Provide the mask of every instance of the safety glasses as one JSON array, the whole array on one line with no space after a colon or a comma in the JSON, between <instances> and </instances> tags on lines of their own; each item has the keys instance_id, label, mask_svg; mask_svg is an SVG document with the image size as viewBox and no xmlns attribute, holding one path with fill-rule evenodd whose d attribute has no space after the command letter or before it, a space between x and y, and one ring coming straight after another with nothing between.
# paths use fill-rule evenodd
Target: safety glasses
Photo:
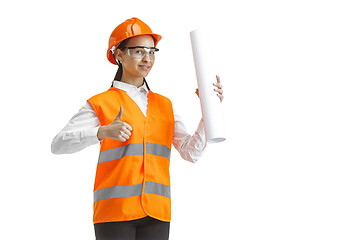
<instances>
[{"instance_id":1,"label":"safety glasses","mask_svg":"<svg viewBox=\"0 0 360 240\"><path fill-rule=\"evenodd\" d=\"M136 46L134 47L123 47L122 50L127 50L129 55L130 56L136 59L142 59L147 55L149 55L150 59L154 59L155 57L155 52L158 52L159 50L158 48L152 47L140 46Z\"/></svg>"}]
</instances>

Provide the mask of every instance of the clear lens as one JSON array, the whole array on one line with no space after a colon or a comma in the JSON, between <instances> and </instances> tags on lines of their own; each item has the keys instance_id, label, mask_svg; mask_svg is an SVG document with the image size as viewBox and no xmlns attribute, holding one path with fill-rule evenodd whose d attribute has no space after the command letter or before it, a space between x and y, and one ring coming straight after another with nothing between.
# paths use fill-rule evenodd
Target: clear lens
<instances>
[{"instance_id":1,"label":"clear lens","mask_svg":"<svg viewBox=\"0 0 360 240\"><path fill-rule=\"evenodd\" d=\"M141 59L145 57L146 54L148 54L151 59L154 59L155 55L155 52L159 50L154 48L137 47L135 48L128 48L128 54L132 57L137 59Z\"/></svg>"}]
</instances>

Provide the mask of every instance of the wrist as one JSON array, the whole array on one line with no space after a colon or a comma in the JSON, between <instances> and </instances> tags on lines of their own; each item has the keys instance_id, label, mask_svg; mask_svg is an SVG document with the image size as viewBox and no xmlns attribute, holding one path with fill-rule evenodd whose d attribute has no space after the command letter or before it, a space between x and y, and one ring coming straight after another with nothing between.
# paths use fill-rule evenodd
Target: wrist
<instances>
[{"instance_id":1,"label":"wrist","mask_svg":"<svg viewBox=\"0 0 360 240\"><path fill-rule=\"evenodd\" d=\"M101 126L98 128L97 137L99 141L101 141L105 138L104 133L104 129L105 131L104 127L106 126Z\"/></svg>"}]
</instances>

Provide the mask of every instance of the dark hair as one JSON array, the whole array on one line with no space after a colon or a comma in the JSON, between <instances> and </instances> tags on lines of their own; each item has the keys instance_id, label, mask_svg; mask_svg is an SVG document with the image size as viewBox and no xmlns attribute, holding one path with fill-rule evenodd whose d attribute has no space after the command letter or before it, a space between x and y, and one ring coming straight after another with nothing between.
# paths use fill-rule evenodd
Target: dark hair
<instances>
[{"instance_id":1,"label":"dark hair","mask_svg":"<svg viewBox=\"0 0 360 240\"><path fill-rule=\"evenodd\" d=\"M122 64L118 61L115 58L115 53L113 54L114 58L118 65L119 66L116 74L114 78L114 81L121 81L123 70ZM125 46L129 39L126 39L121 42L120 43L116 48L117 49L121 49Z\"/></svg>"}]
</instances>

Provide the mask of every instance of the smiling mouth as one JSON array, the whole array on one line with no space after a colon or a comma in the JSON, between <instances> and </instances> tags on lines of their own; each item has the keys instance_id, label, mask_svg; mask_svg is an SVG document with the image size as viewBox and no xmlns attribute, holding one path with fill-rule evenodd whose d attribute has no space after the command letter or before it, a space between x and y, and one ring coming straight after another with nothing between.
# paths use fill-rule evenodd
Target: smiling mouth
<instances>
[{"instance_id":1,"label":"smiling mouth","mask_svg":"<svg viewBox=\"0 0 360 240\"><path fill-rule=\"evenodd\" d=\"M150 66L144 65L139 65L140 68L146 71L148 71L150 68Z\"/></svg>"}]
</instances>

